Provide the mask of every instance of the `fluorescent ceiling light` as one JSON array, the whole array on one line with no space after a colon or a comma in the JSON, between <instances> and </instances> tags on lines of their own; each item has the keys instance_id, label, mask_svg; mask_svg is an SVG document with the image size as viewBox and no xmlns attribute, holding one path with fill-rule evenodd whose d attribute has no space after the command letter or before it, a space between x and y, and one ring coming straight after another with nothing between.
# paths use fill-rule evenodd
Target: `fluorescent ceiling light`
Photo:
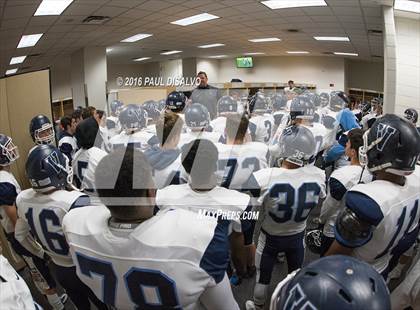
<instances>
[{"instance_id":1,"label":"fluorescent ceiling light","mask_svg":"<svg viewBox=\"0 0 420 310\"><path fill-rule=\"evenodd\" d=\"M136 35L129 37L125 39L121 40L121 42L130 43L138 41L152 36L152 34L136 34Z\"/></svg>"},{"instance_id":2,"label":"fluorescent ceiling light","mask_svg":"<svg viewBox=\"0 0 420 310\"><path fill-rule=\"evenodd\" d=\"M61 15L61 13L74 1L72 0L43 0L36 11L34 15L34 16L53 15Z\"/></svg>"},{"instance_id":3,"label":"fluorescent ceiling light","mask_svg":"<svg viewBox=\"0 0 420 310\"><path fill-rule=\"evenodd\" d=\"M171 24L174 24L182 26L186 26L202 22L220 18L220 17L215 15L206 13L201 13L203 14L200 14L192 16L182 19L171 22Z\"/></svg>"},{"instance_id":4,"label":"fluorescent ceiling light","mask_svg":"<svg viewBox=\"0 0 420 310\"><path fill-rule=\"evenodd\" d=\"M204 48L202 49L217 47L225 46L225 44L217 43L213 44L210 44L198 46L198 48Z\"/></svg>"},{"instance_id":5,"label":"fluorescent ceiling light","mask_svg":"<svg viewBox=\"0 0 420 310\"><path fill-rule=\"evenodd\" d=\"M270 42L281 41L281 39L274 37L270 38L265 38L249 39L248 41L256 43L265 42Z\"/></svg>"},{"instance_id":6,"label":"fluorescent ceiling light","mask_svg":"<svg viewBox=\"0 0 420 310\"><path fill-rule=\"evenodd\" d=\"M43 33L39 34L25 35L23 35L17 47L18 48L32 47L32 46L36 45L39 40L43 35Z\"/></svg>"},{"instance_id":7,"label":"fluorescent ceiling light","mask_svg":"<svg viewBox=\"0 0 420 310\"><path fill-rule=\"evenodd\" d=\"M339 52L334 52L335 55L348 56L358 56L358 55L357 53L353 53Z\"/></svg>"},{"instance_id":8,"label":"fluorescent ceiling light","mask_svg":"<svg viewBox=\"0 0 420 310\"><path fill-rule=\"evenodd\" d=\"M209 56L209 58L221 58L228 57L228 55L217 55L213 56Z\"/></svg>"},{"instance_id":9,"label":"fluorescent ceiling light","mask_svg":"<svg viewBox=\"0 0 420 310\"><path fill-rule=\"evenodd\" d=\"M314 39L320 41L344 41L348 42L351 40L347 37L327 37L315 36Z\"/></svg>"},{"instance_id":10,"label":"fluorescent ceiling light","mask_svg":"<svg viewBox=\"0 0 420 310\"><path fill-rule=\"evenodd\" d=\"M12 57L10 63L10 65L18 64L23 63L27 56L20 56L18 57Z\"/></svg>"},{"instance_id":11,"label":"fluorescent ceiling light","mask_svg":"<svg viewBox=\"0 0 420 310\"><path fill-rule=\"evenodd\" d=\"M323 6L327 6L327 3L323 0L272 0L268 1L262 1L261 3L265 5L271 9L282 9L289 8L304 7Z\"/></svg>"},{"instance_id":12,"label":"fluorescent ceiling light","mask_svg":"<svg viewBox=\"0 0 420 310\"><path fill-rule=\"evenodd\" d=\"M161 55L170 55L180 53L183 51L173 50L173 51L169 51L161 53Z\"/></svg>"},{"instance_id":13,"label":"fluorescent ceiling light","mask_svg":"<svg viewBox=\"0 0 420 310\"><path fill-rule=\"evenodd\" d=\"M15 74L16 73L18 69L16 68L12 69L10 69L6 71L6 75Z\"/></svg>"},{"instance_id":14,"label":"fluorescent ceiling light","mask_svg":"<svg viewBox=\"0 0 420 310\"><path fill-rule=\"evenodd\" d=\"M263 55L266 53L260 52L252 52L248 53L244 53L243 55L248 56L259 55Z\"/></svg>"},{"instance_id":15,"label":"fluorescent ceiling light","mask_svg":"<svg viewBox=\"0 0 420 310\"><path fill-rule=\"evenodd\" d=\"M420 15L420 2L411 1L407 0L395 0L394 8L397 10L407 11L410 12L419 13Z\"/></svg>"},{"instance_id":16,"label":"fluorescent ceiling light","mask_svg":"<svg viewBox=\"0 0 420 310\"><path fill-rule=\"evenodd\" d=\"M112 48L106 48L106 52L108 53L112 51L114 49Z\"/></svg>"},{"instance_id":17,"label":"fluorescent ceiling light","mask_svg":"<svg viewBox=\"0 0 420 310\"><path fill-rule=\"evenodd\" d=\"M141 57L143 58L139 58L133 59L133 61L137 61L138 62L146 60L151 59L151 57Z\"/></svg>"},{"instance_id":18,"label":"fluorescent ceiling light","mask_svg":"<svg viewBox=\"0 0 420 310\"><path fill-rule=\"evenodd\" d=\"M306 51L287 51L288 54L307 54L310 52Z\"/></svg>"}]
</instances>

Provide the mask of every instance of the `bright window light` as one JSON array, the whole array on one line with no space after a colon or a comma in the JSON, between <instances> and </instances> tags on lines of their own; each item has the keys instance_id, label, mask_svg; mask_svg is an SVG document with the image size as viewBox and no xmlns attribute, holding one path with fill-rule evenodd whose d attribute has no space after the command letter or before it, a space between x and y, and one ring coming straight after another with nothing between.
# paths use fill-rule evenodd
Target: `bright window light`
<instances>
[{"instance_id":1,"label":"bright window light","mask_svg":"<svg viewBox=\"0 0 420 310\"><path fill-rule=\"evenodd\" d=\"M225 44L217 43L213 43L215 44L210 44L198 46L198 48L202 48L203 49L217 47L225 46Z\"/></svg>"},{"instance_id":2,"label":"bright window light","mask_svg":"<svg viewBox=\"0 0 420 310\"><path fill-rule=\"evenodd\" d=\"M227 55L216 55L212 56L209 56L209 58L224 58L229 56Z\"/></svg>"},{"instance_id":3,"label":"bright window light","mask_svg":"<svg viewBox=\"0 0 420 310\"><path fill-rule=\"evenodd\" d=\"M152 34L136 34L136 35L129 37L123 40L120 42L131 43L147 38L152 36Z\"/></svg>"},{"instance_id":4,"label":"bright window light","mask_svg":"<svg viewBox=\"0 0 420 310\"><path fill-rule=\"evenodd\" d=\"M161 55L170 55L180 53L183 51L173 50L171 51L169 51L161 53Z\"/></svg>"},{"instance_id":5,"label":"bright window light","mask_svg":"<svg viewBox=\"0 0 420 310\"><path fill-rule=\"evenodd\" d=\"M18 57L12 57L10 63L10 65L18 64L23 63L27 56L20 56Z\"/></svg>"},{"instance_id":6,"label":"bright window light","mask_svg":"<svg viewBox=\"0 0 420 310\"><path fill-rule=\"evenodd\" d=\"M152 58L150 57L143 57L134 59L132 60L138 62L142 61L147 60Z\"/></svg>"},{"instance_id":7,"label":"bright window light","mask_svg":"<svg viewBox=\"0 0 420 310\"><path fill-rule=\"evenodd\" d=\"M265 5L271 9L282 9L289 8L304 7L323 6L327 6L327 3L323 0L272 0L268 1L262 1L261 3Z\"/></svg>"},{"instance_id":8,"label":"bright window light","mask_svg":"<svg viewBox=\"0 0 420 310\"><path fill-rule=\"evenodd\" d=\"M348 42L351 40L347 37L325 37L315 36L314 39L320 41L344 41Z\"/></svg>"},{"instance_id":9,"label":"bright window light","mask_svg":"<svg viewBox=\"0 0 420 310\"><path fill-rule=\"evenodd\" d=\"M266 53L260 52L251 52L247 53L242 54L246 56L260 55L264 55Z\"/></svg>"},{"instance_id":10,"label":"bright window light","mask_svg":"<svg viewBox=\"0 0 420 310\"><path fill-rule=\"evenodd\" d=\"M420 2L411 1L407 0L395 0L394 8L397 10L407 11L410 12L419 13L420 15Z\"/></svg>"},{"instance_id":11,"label":"bright window light","mask_svg":"<svg viewBox=\"0 0 420 310\"><path fill-rule=\"evenodd\" d=\"M6 75L15 74L16 73L18 69L16 68L12 69L10 69L6 71Z\"/></svg>"},{"instance_id":12,"label":"bright window light","mask_svg":"<svg viewBox=\"0 0 420 310\"><path fill-rule=\"evenodd\" d=\"M288 54L307 54L310 52L306 51L287 51Z\"/></svg>"},{"instance_id":13,"label":"bright window light","mask_svg":"<svg viewBox=\"0 0 420 310\"><path fill-rule=\"evenodd\" d=\"M39 40L43 35L43 33L39 34L26 35L22 36L17 48L22 48L35 46Z\"/></svg>"},{"instance_id":14,"label":"bright window light","mask_svg":"<svg viewBox=\"0 0 420 310\"><path fill-rule=\"evenodd\" d=\"M274 37L270 38L265 38L249 39L248 41L256 43L265 42L270 42L281 41L281 39Z\"/></svg>"},{"instance_id":15,"label":"bright window light","mask_svg":"<svg viewBox=\"0 0 420 310\"><path fill-rule=\"evenodd\" d=\"M61 13L74 1L72 0L43 0L36 11L34 15L34 16L55 15L61 15Z\"/></svg>"},{"instance_id":16,"label":"bright window light","mask_svg":"<svg viewBox=\"0 0 420 310\"><path fill-rule=\"evenodd\" d=\"M211 20L220 18L220 17L215 15L206 13L201 13L203 14L200 14L192 16L182 19L171 22L171 24L174 24L182 26L186 26L194 24Z\"/></svg>"},{"instance_id":17,"label":"bright window light","mask_svg":"<svg viewBox=\"0 0 420 310\"><path fill-rule=\"evenodd\" d=\"M353 53L339 52L334 52L335 55L348 56L358 56L358 55L357 53Z\"/></svg>"}]
</instances>

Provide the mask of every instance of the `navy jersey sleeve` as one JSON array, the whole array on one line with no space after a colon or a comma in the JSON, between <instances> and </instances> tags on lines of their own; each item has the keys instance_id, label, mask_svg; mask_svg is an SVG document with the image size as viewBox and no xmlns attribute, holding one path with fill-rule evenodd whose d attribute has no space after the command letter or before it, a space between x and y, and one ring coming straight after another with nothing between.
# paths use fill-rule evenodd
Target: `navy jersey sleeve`
<instances>
[{"instance_id":1,"label":"navy jersey sleeve","mask_svg":"<svg viewBox=\"0 0 420 310\"><path fill-rule=\"evenodd\" d=\"M223 223L218 223L215 228L214 235L207 247L200 262L200 267L208 273L215 281L217 284L223 280L229 261L229 251L228 230L228 226Z\"/></svg>"},{"instance_id":2,"label":"navy jersey sleeve","mask_svg":"<svg viewBox=\"0 0 420 310\"><path fill-rule=\"evenodd\" d=\"M78 208L83 207L90 205L90 197L86 195L84 195L79 197L78 197L72 205L69 210L70 212L70 210Z\"/></svg>"},{"instance_id":3,"label":"navy jersey sleeve","mask_svg":"<svg viewBox=\"0 0 420 310\"><path fill-rule=\"evenodd\" d=\"M59 148L62 153L64 153L69 159L71 163L72 160L72 156L73 148L71 144L67 143L62 143Z\"/></svg>"},{"instance_id":4,"label":"navy jersey sleeve","mask_svg":"<svg viewBox=\"0 0 420 310\"><path fill-rule=\"evenodd\" d=\"M1 183L0 184L0 205L13 205L15 202L17 196L16 187L12 184L7 182L3 182Z\"/></svg>"},{"instance_id":5,"label":"navy jersey sleeve","mask_svg":"<svg viewBox=\"0 0 420 310\"><path fill-rule=\"evenodd\" d=\"M342 200L343 197L347 191L347 190L343 184L335 178L331 177L329 180L329 185L330 195L335 199L339 201Z\"/></svg>"}]
</instances>

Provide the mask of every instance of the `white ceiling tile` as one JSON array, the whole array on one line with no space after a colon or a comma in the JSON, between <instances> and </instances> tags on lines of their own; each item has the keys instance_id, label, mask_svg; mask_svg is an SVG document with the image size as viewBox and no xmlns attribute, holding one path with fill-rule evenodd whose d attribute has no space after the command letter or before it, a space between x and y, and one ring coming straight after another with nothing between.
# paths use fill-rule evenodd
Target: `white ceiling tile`
<instances>
[{"instance_id":1,"label":"white ceiling tile","mask_svg":"<svg viewBox=\"0 0 420 310\"><path fill-rule=\"evenodd\" d=\"M94 12L95 15L102 16L108 16L112 17L117 16L127 11L129 9L125 8L109 6L104 6Z\"/></svg>"}]
</instances>

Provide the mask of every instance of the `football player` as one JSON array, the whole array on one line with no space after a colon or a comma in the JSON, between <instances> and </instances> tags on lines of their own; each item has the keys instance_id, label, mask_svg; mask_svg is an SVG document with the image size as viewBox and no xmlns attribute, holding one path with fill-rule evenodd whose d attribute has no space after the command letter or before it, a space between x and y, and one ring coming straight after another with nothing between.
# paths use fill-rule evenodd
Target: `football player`
<instances>
[{"instance_id":1,"label":"football player","mask_svg":"<svg viewBox=\"0 0 420 310\"><path fill-rule=\"evenodd\" d=\"M123 130L120 134L113 137L110 141L113 149L121 147L127 147L128 144L132 144L136 147L144 151L151 146L159 144L157 137L153 134L145 130L147 126L147 114L145 110L141 107L137 105L133 104L129 104L124 107L121 111L119 115L119 120L121 124Z\"/></svg>"},{"instance_id":2,"label":"football player","mask_svg":"<svg viewBox=\"0 0 420 310\"><path fill-rule=\"evenodd\" d=\"M117 135L121 132L121 126L118 119L119 113L123 106L124 106L123 103L117 100L115 100L110 103L109 108L111 115L107 117L106 124L107 130L108 128L108 133L109 139Z\"/></svg>"},{"instance_id":3,"label":"football player","mask_svg":"<svg viewBox=\"0 0 420 310\"><path fill-rule=\"evenodd\" d=\"M97 166L101 159L107 155L106 152L99 148L98 144L100 139L98 136L99 134L99 127L95 119L91 118L87 118L77 125L75 136L79 147L80 147L79 151L75 154L73 162L73 171L79 182L75 183L80 185L81 190L87 194L97 196L97 194L95 190L94 177Z\"/></svg>"},{"instance_id":4,"label":"football player","mask_svg":"<svg viewBox=\"0 0 420 310\"><path fill-rule=\"evenodd\" d=\"M272 99L273 112L274 124L273 133L277 132L277 128L282 127L282 129L284 129L289 121L289 114L286 108L287 108L287 103L288 99L286 95L282 94L275 94Z\"/></svg>"},{"instance_id":5,"label":"football player","mask_svg":"<svg viewBox=\"0 0 420 310\"><path fill-rule=\"evenodd\" d=\"M217 169L218 151L213 143L204 139L199 139L192 141L183 147L182 152L182 164L188 176L188 184L174 185L158 190L156 199L157 205L160 209L181 208L191 210L196 212L207 211L215 213L231 212L239 215L224 223L229 226L230 237L232 248L232 259L236 269L237 273L240 278L245 274L245 250L244 245L248 246L252 244L252 228L249 219L242 219L242 213L251 209L250 198L248 195L224 188L217 185L216 173Z\"/></svg>"},{"instance_id":6,"label":"football player","mask_svg":"<svg viewBox=\"0 0 420 310\"><path fill-rule=\"evenodd\" d=\"M61 131L59 136L59 140L58 144L60 151L68 157L71 164L74 155L77 150L77 142L74 135L76 128L76 119L66 116L60 119L60 125Z\"/></svg>"},{"instance_id":7,"label":"football player","mask_svg":"<svg viewBox=\"0 0 420 310\"><path fill-rule=\"evenodd\" d=\"M159 141L159 145L153 146L145 151L145 155L153 170L152 170L154 182L157 188L160 189L172 184L177 184L186 183L182 176L185 173L181 173L182 169L181 160L181 151L178 146L183 125L183 122L179 115L170 111L166 111L161 115L156 124L156 130Z\"/></svg>"},{"instance_id":8,"label":"football player","mask_svg":"<svg viewBox=\"0 0 420 310\"><path fill-rule=\"evenodd\" d=\"M249 128L251 134L252 140L258 142L262 142L268 144L273 134L274 125L275 121L272 115L266 114L267 102L265 97L263 93L258 92L250 99L249 106L249 111L251 115L250 119Z\"/></svg>"},{"instance_id":9,"label":"football player","mask_svg":"<svg viewBox=\"0 0 420 310\"><path fill-rule=\"evenodd\" d=\"M373 98L371 101L370 106L371 108L369 112L364 116L363 117L361 121L362 126L365 131L369 129L378 118L381 117L383 112L382 109L383 102L381 98Z\"/></svg>"},{"instance_id":10,"label":"football player","mask_svg":"<svg viewBox=\"0 0 420 310\"><path fill-rule=\"evenodd\" d=\"M299 271L295 271L278 284L272 295L269 310L292 309L329 309L352 310L391 310L391 305L390 298L388 289L383 279L372 267L365 263L350 257L337 255L320 259L311 263Z\"/></svg>"},{"instance_id":11,"label":"football player","mask_svg":"<svg viewBox=\"0 0 420 310\"><path fill-rule=\"evenodd\" d=\"M234 113L238 113L238 102L233 97L229 96L223 96L218 100L217 105L217 109L218 117L211 121L210 124L214 132L217 132L223 135L225 134L226 122L226 117L230 114Z\"/></svg>"},{"instance_id":12,"label":"football player","mask_svg":"<svg viewBox=\"0 0 420 310\"><path fill-rule=\"evenodd\" d=\"M64 219L63 229L69 242L72 255L77 264L77 272L82 281L88 285L103 302L118 309L202 309L240 310L234 298L225 271L228 261L228 241L226 237L225 227L211 217L199 222L196 214L186 210L171 210L161 211L153 216L156 192L153 182L151 168L142 152L131 146L126 149L119 149L106 156L99 164L96 174L96 182L101 199L105 205L93 206L72 211Z\"/></svg>"},{"instance_id":13,"label":"football player","mask_svg":"<svg viewBox=\"0 0 420 310\"><path fill-rule=\"evenodd\" d=\"M67 298L66 294L62 295L61 298L57 295L56 287L56 283L50 273L44 258L44 252L40 246L31 238L27 238L20 243L16 239L14 235L15 227L17 220L17 211L15 203L16 197L20 193L21 189L17 181L10 171L11 166L19 157L18 148L13 143L12 139L6 135L0 134L0 225L3 229L6 237L14 251L22 257L29 269L33 280L36 286L41 293L46 295L48 301L54 309L64 309L63 303ZM36 253L37 255L31 254Z\"/></svg>"},{"instance_id":14,"label":"football player","mask_svg":"<svg viewBox=\"0 0 420 310\"><path fill-rule=\"evenodd\" d=\"M147 127L146 129L147 131L156 135L156 129L155 125L159 118L161 114L161 110L159 109L158 102L157 102L153 100L149 100L144 102L142 106L145 110L147 113Z\"/></svg>"},{"instance_id":15,"label":"football player","mask_svg":"<svg viewBox=\"0 0 420 310\"><path fill-rule=\"evenodd\" d=\"M210 126L210 115L206 107L199 103L195 103L185 108L185 122L187 126L187 132L181 134L179 145L180 148L191 141L197 139L206 139L214 143L216 143L220 141L222 137L220 133L216 132L208 131Z\"/></svg>"},{"instance_id":16,"label":"football player","mask_svg":"<svg viewBox=\"0 0 420 310\"><path fill-rule=\"evenodd\" d=\"M29 130L31 136L33 140L37 145L42 144L50 144L54 143L55 136L54 129L53 125L49 119L49 118L43 115L38 115L31 119Z\"/></svg>"},{"instance_id":17,"label":"football player","mask_svg":"<svg viewBox=\"0 0 420 310\"><path fill-rule=\"evenodd\" d=\"M351 130L347 135L347 142L345 148L345 154L350 160L350 165L340 168L332 173L329 179L328 184L329 184L327 197L323 203L321 210L320 223L324 224L321 245L321 256L323 256L331 245L334 240L334 225L338 214L344 202L343 200L347 191L357 184L360 183L369 183L372 179L372 175L365 169L361 167L359 160L359 149L363 144L363 130L355 128Z\"/></svg>"},{"instance_id":18,"label":"football player","mask_svg":"<svg viewBox=\"0 0 420 310\"><path fill-rule=\"evenodd\" d=\"M261 226L261 230L258 240L256 257L257 275L254 291L253 301L247 301L246 310L257 309L263 309L271 276L278 253L285 252L289 273L301 267L304 259L304 231L306 227L306 220L312 210L317 206L319 199L325 198L325 172L310 163L315 154L315 140L312 133L306 128L302 126L292 126L286 128L279 141L281 148L278 159L278 168L267 168L254 173L255 178L260 186L262 194L260 200L264 215Z\"/></svg>"},{"instance_id":19,"label":"football player","mask_svg":"<svg viewBox=\"0 0 420 310\"><path fill-rule=\"evenodd\" d=\"M416 126L418 119L418 114L417 110L416 110L412 108L409 108L405 110L404 115L405 118L414 124L414 126ZM417 128L419 132L420 130L420 128L418 127Z\"/></svg>"},{"instance_id":20,"label":"football player","mask_svg":"<svg viewBox=\"0 0 420 310\"><path fill-rule=\"evenodd\" d=\"M105 309L102 304L87 287L78 279L73 261L69 252L69 247L62 230L62 218L73 209L89 205L89 197L78 191L67 191L66 186L72 183L72 169L68 164L68 159L56 147L49 145L39 145L32 150L28 157L26 164L26 173L32 187L19 193L16 199L16 205L18 209L18 220L15 230L15 236L18 241L24 240L30 235L34 236L52 260L51 265L57 279L78 309L90 309L90 300L100 309Z\"/></svg>"},{"instance_id":21,"label":"football player","mask_svg":"<svg viewBox=\"0 0 420 310\"><path fill-rule=\"evenodd\" d=\"M364 134L364 144L359 150L359 160L374 176L374 181L369 183L356 185L346 195L345 206L338 216L334 227L335 231L335 240L325 255L344 254L353 256L369 263L386 278L389 271L389 262L392 257L401 255L399 245L402 241L406 247L412 246L416 237L413 233L417 228L420 216L419 204L420 196L419 188L420 180L419 175L414 173L416 162L420 153L420 136L414 126L404 119L392 114L388 114L376 120L371 129Z\"/></svg>"}]
</instances>

